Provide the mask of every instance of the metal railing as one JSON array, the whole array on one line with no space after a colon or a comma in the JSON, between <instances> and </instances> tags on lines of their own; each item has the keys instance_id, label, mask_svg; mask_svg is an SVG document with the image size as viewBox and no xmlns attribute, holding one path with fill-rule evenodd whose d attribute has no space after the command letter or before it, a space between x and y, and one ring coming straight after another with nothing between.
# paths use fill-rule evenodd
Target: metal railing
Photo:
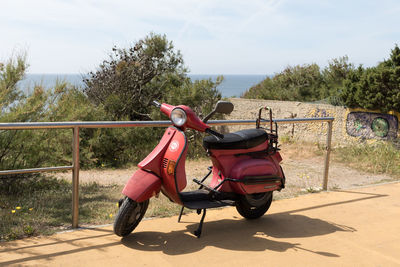
<instances>
[{"instance_id":1,"label":"metal railing","mask_svg":"<svg viewBox=\"0 0 400 267\"><path fill-rule=\"evenodd\" d=\"M22 130L45 129L73 129L72 146L73 153L72 162L72 166L63 166L36 168L13 170L6 170L0 171L0 175L21 174L26 173L49 172L63 170L72 170L72 228L78 228L79 206L79 170L80 166L79 161L79 128L119 128L142 127L166 127L171 125L171 121L89 121L87 122L35 122L13 123L0 123L0 130ZM308 123L323 122L328 123L328 128L326 144L326 153L324 166L323 189L327 191L328 185L328 177L330 156L331 148L333 117L326 117L322 118L306 118L284 119L276 119L272 121L278 124ZM255 125L256 120L213 120L208 122L209 126ZM262 122L268 123L270 121L266 120Z\"/></svg>"}]
</instances>

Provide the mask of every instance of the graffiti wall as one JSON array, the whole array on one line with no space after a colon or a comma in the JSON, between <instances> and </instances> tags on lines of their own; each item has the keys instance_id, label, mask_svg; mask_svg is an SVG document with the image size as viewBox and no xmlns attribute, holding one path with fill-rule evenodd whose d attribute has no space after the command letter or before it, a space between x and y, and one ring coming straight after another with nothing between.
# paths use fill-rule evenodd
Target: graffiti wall
<instances>
[{"instance_id":1,"label":"graffiti wall","mask_svg":"<svg viewBox=\"0 0 400 267\"><path fill-rule=\"evenodd\" d=\"M346 119L346 132L351 136L364 138L369 139L393 139L397 138L399 126L397 116L389 114L378 113L365 111L358 111L354 112L349 112Z\"/></svg>"}]
</instances>

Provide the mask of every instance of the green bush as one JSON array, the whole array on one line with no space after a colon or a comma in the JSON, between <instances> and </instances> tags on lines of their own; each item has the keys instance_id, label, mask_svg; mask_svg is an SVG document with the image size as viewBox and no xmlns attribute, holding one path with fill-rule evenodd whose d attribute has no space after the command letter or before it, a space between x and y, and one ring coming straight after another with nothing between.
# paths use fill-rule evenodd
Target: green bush
<instances>
[{"instance_id":1,"label":"green bush","mask_svg":"<svg viewBox=\"0 0 400 267\"><path fill-rule=\"evenodd\" d=\"M57 83L54 88L46 91L41 85L35 85L31 94L25 95L17 86L18 81L23 78L27 66L24 54L9 60L0 70L0 101L1 107L0 122L29 122L54 121L99 120L105 116L101 108L94 106L80 90L64 82ZM72 136L72 130L8 130L0 131L0 169L16 169L60 165L70 165L72 161L72 148L71 144ZM84 167L93 164L93 154L90 141L96 130L84 129L80 132L81 142L81 163Z\"/></svg>"},{"instance_id":2,"label":"green bush","mask_svg":"<svg viewBox=\"0 0 400 267\"><path fill-rule=\"evenodd\" d=\"M341 96L346 106L351 107L359 107L367 109L379 110L383 112L387 112L392 110L400 112L400 48L396 45L392 51L389 59L385 60L374 67L364 69L362 66L352 71L347 80L345 80L343 90Z\"/></svg>"},{"instance_id":3,"label":"green bush","mask_svg":"<svg viewBox=\"0 0 400 267\"><path fill-rule=\"evenodd\" d=\"M340 98L341 86L354 66L348 62L347 56L331 60L328 66L322 70L317 64L309 64L289 66L279 73L267 78L258 84L252 87L245 92L241 97L248 98L252 98L289 101L297 101L308 102L324 100L330 103L337 104L341 103Z\"/></svg>"}]
</instances>

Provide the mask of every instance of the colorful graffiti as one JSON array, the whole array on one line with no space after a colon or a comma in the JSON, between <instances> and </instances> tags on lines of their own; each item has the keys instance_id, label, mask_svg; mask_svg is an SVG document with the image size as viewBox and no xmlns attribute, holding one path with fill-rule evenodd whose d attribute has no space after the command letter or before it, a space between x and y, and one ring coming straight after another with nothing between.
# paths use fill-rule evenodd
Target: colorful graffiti
<instances>
[{"instance_id":1,"label":"colorful graffiti","mask_svg":"<svg viewBox=\"0 0 400 267\"><path fill-rule=\"evenodd\" d=\"M399 126L398 122L398 118L394 115L363 111L357 111L348 113L346 123L346 129L347 133L351 136L364 138L371 139L393 139L397 138Z\"/></svg>"},{"instance_id":2,"label":"colorful graffiti","mask_svg":"<svg viewBox=\"0 0 400 267\"><path fill-rule=\"evenodd\" d=\"M314 109L310 111L309 111L307 115L314 118L325 117L329 117L331 116L331 112L321 108L322 109L318 108L316 108Z\"/></svg>"}]
</instances>

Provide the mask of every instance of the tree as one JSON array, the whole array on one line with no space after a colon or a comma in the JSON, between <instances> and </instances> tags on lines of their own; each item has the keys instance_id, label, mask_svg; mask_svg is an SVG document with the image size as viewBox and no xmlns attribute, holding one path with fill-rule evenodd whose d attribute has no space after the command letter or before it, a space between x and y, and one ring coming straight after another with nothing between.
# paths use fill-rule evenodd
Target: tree
<instances>
[{"instance_id":1,"label":"tree","mask_svg":"<svg viewBox=\"0 0 400 267\"><path fill-rule=\"evenodd\" d=\"M326 99L328 103L335 105L343 105L343 100L341 99L341 95L344 81L348 78L350 73L355 69L354 64L348 62L348 57L346 56L333 59L328 62L328 66L322 71L323 80L324 80L322 85L321 92L321 99Z\"/></svg>"},{"instance_id":2,"label":"tree","mask_svg":"<svg viewBox=\"0 0 400 267\"><path fill-rule=\"evenodd\" d=\"M22 53L10 58L5 64L0 62L0 111L3 113L10 109L10 107L23 98L22 93L17 90L17 85L18 81L22 80L25 75L25 71L28 66L26 63L26 54Z\"/></svg>"},{"instance_id":3,"label":"tree","mask_svg":"<svg viewBox=\"0 0 400 267\"><path fill-rule=\"evenodd\" d=\"M349 76L345 81L341 96L346 106L351 107L359 107L367 109L377 109L383 112L387 112L391 110L400 112L400 50L397 44L391 51L389 59L385 60L374 67L364 69L362 66L352 71Z\"/></svg>"},{"instance_id":4,"label":"tree","mask_svg":"<svg viewBox=\"0 0 400 267\"><path fill-rule=\"evenodd\" d=\"M181 86L186 78L185 74L186 70L183 64L183 59L179 51L174 50L172 42L168 41L165 35L159 35L151 33L151 34L140 40L134 45L127 49L113 47L109 60L104 60L97 71L89 73L89 77L83 80L86 86L84 91L92 102L98 105L102 104L107 112L115 119L121 119L126 117L131 120L137 120L150 119L149 115L150 111L150 103L154 100L162 98L168 90Z\"/></svg>"}]
</instances>

